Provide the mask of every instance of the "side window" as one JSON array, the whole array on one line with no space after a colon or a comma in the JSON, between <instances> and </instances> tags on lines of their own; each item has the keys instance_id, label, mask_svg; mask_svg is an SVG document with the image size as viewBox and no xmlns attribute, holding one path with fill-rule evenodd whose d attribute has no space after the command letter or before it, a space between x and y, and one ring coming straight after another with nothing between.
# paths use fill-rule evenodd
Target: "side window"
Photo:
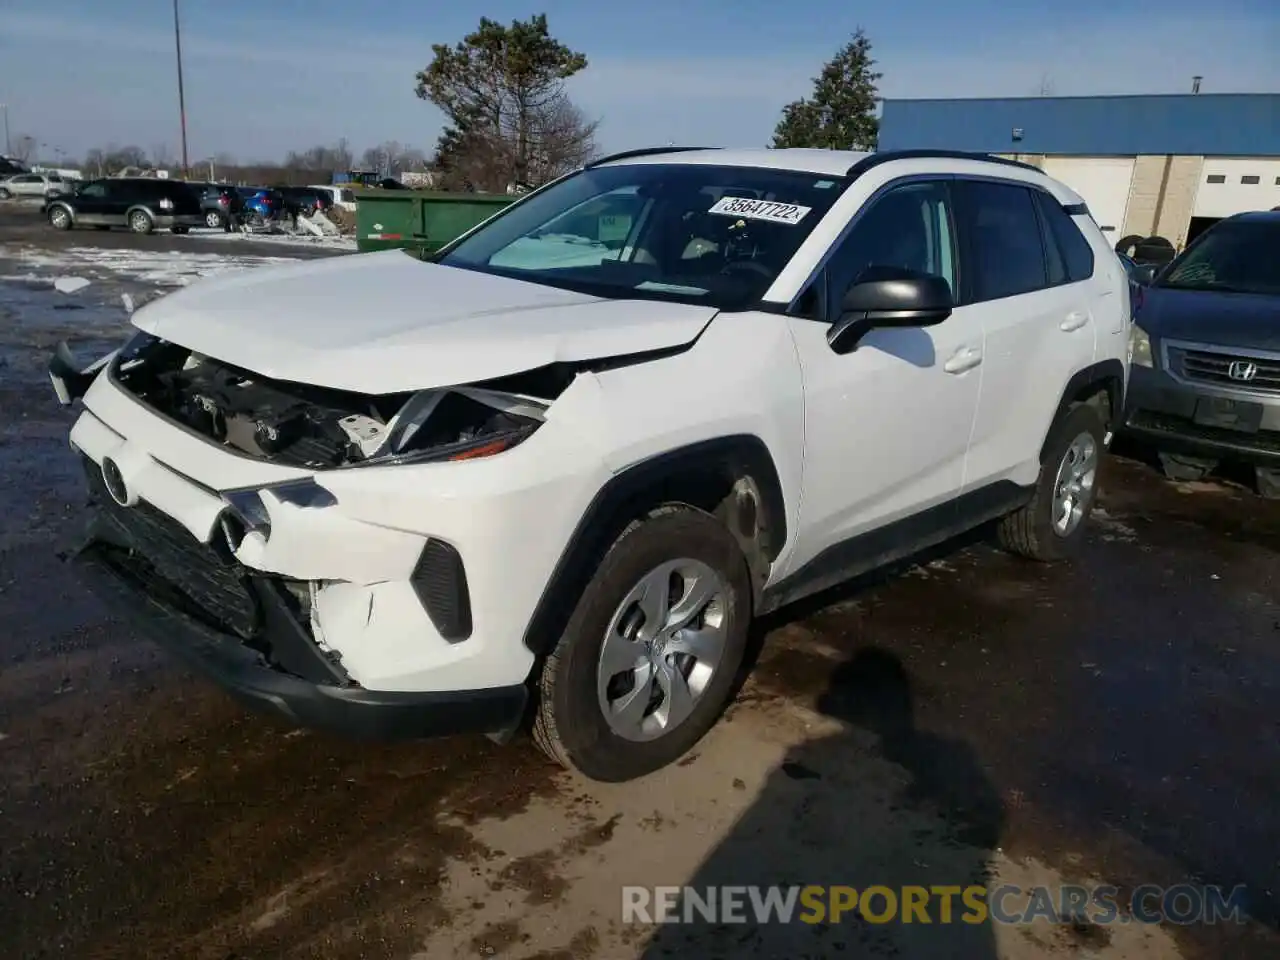
<instances>
[{"instance_id":1,"label":"side window","mask_svg":"<svg viewBox=\"0 0 1280 960\"><path fill-rule=\"evenodd\" d=\"M1068 282L1077 282L1087 279L1093 275L1095 262L1093 250L1072 218L1055 199L1045 194L1038 194L1040 213L1064 259Z\"/></svg>"},{"instance_id":2,"label":"side window","mask_svg":"<svg viewBox=\"0 0 1280 960\"><path fill-rule=\"evenodd\" d=\"M968 229L968 246L972 256L971 272L973 300L988 301L1035 291L1048 285L1045 254L1032 190L1015 184L980 181L965 181L959 184L964 198L964 221Z\"/></svg>"},{"instance_id":3,"label":"side window","mask_svg":"<svg viewBox=\"0 0 1280 960\"><path fill-rule=\"evenodd\" d=\"M78 191L79 195L95 199L100 199L105 197L107 192L105 183L100 182L92 182L85 185Z\"/></svg>"},{"instance_id":4,"label":"side window","mask_svg":"<svg viewBox=\"0 0 1280 960\"><path fill-rule=\"evenodd\" d=\"M956 263L950 192L946 182L928 181L895 187L876 200L859 218L833 255L826 268L827 292L826 316L836 316L845 291L871 267L897 267L942 277L956 290Z\"/></svg>"}]
</instances>

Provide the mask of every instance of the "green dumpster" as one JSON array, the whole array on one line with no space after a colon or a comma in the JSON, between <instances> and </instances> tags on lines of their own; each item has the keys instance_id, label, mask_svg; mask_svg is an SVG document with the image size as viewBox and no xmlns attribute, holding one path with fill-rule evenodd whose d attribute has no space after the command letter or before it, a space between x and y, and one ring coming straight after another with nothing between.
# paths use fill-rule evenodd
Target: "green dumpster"
<instances>
[{"instance_id":1,"label":"green dumpster","mask_svg":"<svg viewBox=\"0 0 1280 960\"><path fill-rule=\"evenodd\" d=\"M416 191L379 190L358 192L356 221L357 249L362 252L396 248L412 249L420 255L431 253L514 201L515 197L505 195Z\"/></svg>"}]
</instances>

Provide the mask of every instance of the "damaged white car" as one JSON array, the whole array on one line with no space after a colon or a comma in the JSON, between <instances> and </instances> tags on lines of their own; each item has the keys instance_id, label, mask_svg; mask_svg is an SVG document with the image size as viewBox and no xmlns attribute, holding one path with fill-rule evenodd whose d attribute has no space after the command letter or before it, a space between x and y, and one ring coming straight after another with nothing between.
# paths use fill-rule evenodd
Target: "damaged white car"
<instances>
[{"instance_id":1,"label":"damaged white car","mask_svg":"<svg viewBox=\"0 0 1280 960\"><path fill-rule=\"evenodd\" d=\"M480 731L504 738L530 720L536 741L554 758L596 779L627 780L673 762L709 730L736 690L752 617L997 517L1005 544L1032 557L1059 558L1078 543L1127 378L1128 294L1124 272L1077 196L1032 167L975 155L664 149L613 156L528 195L425 262L400 251L329 259L211 279L146 305L132 316L138 332L116 353L83 370L60 348L50 372L63 403L84 402L70 441L84 460L96 512L73 561L88 580L152 626L155 638L244 698L309 725L378 738Z\"/></svg>"}]
</instances>

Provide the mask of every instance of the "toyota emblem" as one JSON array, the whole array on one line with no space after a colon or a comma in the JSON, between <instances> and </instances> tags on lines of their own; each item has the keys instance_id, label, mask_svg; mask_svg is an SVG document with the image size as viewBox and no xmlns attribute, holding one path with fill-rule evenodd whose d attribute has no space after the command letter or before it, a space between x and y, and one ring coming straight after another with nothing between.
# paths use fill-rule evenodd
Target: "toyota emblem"
<instances>
[{"instance_id":1,"label":"toyota emblem","mask_svg":"<svg viewBox=\"0 0 1280 960\"><path fill-rule=\"evenodd\" d=\"M108 457L102 461L102 477L107 490L111 497L119 504L123 506L129 506L129 493L122 474L118 466L114 460Z\"/></svg>"},{"instance_id":2,"label":"toyota emblem","mask_svg":"<svg viewBox=\"0 0 1280 960\"><path fill-rule=\"evenodd\" d=\"M1228 375L1232 380L1245 382L1254 380L1258 372L1257 364L1251 361L1239 360L1231 362L1227 371Z\"/></svg>"}]
</instances>

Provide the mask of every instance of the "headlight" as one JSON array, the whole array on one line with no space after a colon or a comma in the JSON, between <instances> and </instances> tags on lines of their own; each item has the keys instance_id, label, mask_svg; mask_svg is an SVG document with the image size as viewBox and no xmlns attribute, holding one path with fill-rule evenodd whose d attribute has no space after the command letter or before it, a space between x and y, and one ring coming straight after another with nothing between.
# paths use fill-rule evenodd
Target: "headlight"
<instances>
[{"instance_id":1,"label":"headlight","mask_svg":"<svg viewBox=\"0 0 1280 960\"><path fill-rule=\"evenodd\" d=\"M352 464L353 467L395 464L459 461L485 458L509 450L528 438L541 424L534 423L449 444L418 450L409 450L402 453L389 453Z\"/></svg>"},{"instance_id":2,"label":"headlight","mask_svg":"<svg viewBox=\"0 0 1280 960\"><path fill-rule=\"evenodd\" d=\"M1129 350L1131 363L1138 366L1149 367L1153 366L1152 352L1149 334L1134 322L1131 327Z\"/></svg>"}]
</instances>

